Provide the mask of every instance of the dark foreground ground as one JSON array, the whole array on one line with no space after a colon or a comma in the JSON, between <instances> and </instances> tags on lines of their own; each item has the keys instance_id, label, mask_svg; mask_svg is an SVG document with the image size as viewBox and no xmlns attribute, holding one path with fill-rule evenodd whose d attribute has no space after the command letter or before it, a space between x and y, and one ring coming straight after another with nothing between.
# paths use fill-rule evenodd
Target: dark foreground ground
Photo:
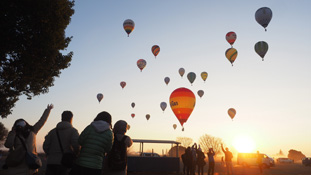
<instances>
[{"instance_id":1,"label":"dark foreground ground","mask_svg":"<svg viewBox=\"0 0 311 175\"><path fill-rule=\"evenodd\" d=\"M264 169L263 174L260 174L258 167L255 166L246 168L238 165L234 165L233 169L234 173L234 175L311 175L311 166L305 167L307 166L304 166L300 163L295 163L293 164L276 164L276 166L269 169ZM219 162L216 162L214 175L226 175L226 167L222 166ZM172 175L177 173L162 173L142 172L129 172L128 175ZM40 168L39 175L44 175L45 169L45 162L43 157L43 166L44 167ZM0 160L0 167L1 168L4 162L4 155ZM204 175L207 175L208 166L206 165L204 168ZM183 175L182 170L181 170L179 174L176 175ZM0 168L0 174L1 175L3 175L3 172ZM181 167L182 169L182 165L181 163Z\"/></svg>"}]
</instances>

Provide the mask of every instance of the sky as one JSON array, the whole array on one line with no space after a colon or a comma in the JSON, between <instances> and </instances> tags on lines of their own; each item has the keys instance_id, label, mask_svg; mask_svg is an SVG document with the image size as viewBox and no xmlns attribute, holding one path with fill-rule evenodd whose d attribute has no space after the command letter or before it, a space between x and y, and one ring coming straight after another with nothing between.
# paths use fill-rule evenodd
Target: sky
<instances>
[{"instance_id":1,"label":"sky","mask_svg":"<svg viewBox=\"0 0 311 175\"><path fill-rule=\"evenodd\" d=\"M9 130L16 119L23 118L32 125L39 119L47 105L53 103L54 107L47 122L37 135L37 149L41 151L44 137L61 119L61 114L65 109L74 113L73 125L81 133L86 126L90 124L99 112L106 111L112 115L113 124L119 120L126 120L131 127L127 134L133 139L174 140L178 137L191 137L196 143L202 135L207 134L221 138L229 149L234 149L237 138L246 137L255 142L253 152L258 151L272 155L278 153L280 148L286 155L291 148L300 151L307 156L311 156L311 132L307 132L311 123L311 71L310 46L311 16L309 8L311 4L309 0L293 1L289 0L235 1L212 1L200 0L196 1L176 0L154 2L141 0L127 1L75 1L75 13L66 31L66 36L74 36L65 53L74 52L70 67L62 71L60 77L55 78L54 86L47 92L28 101L26 96L21 96L11 115L1 121ZM180 124L169 106L169 96L176 89L182 87L189 88L196 96L196 105L182 132ZM225 56L225 51L232 46L224 39L227 32L233 31L238 35L233 47L239 52L233 67ZM266 30L255 21L255 11L262 7L269 7L274 15ZM259 41L266 41L270 47L263 62L254 50L254 45ZM123 28L123 21L131 18L135 23L135 28L128 38ZM136 64L138 59L145 59L148 63L141 73ZM192 86L185 76L190 72L196 73L197 77ZM160 45L160 54L155 58L150 50L153 45ZM236 108L237 114L232 121L227 112L229 108ZM158 152L166 146L150 145L146 149L154 148ZM200 75L204 70L209 74L205 83ZM96 98L97 93L102 93L104 97L100 104ZM186 72L183 78L177 72L182 66ZM160 107L160 102L166 102L168 106L164 112ZM197 94L198 89L205 92L201 99ZM170 77L170 82L167 86L164 82L164 77ZM123 90L120 86L122 80L128 84ZM146 121L145 114L150 114L150 119ZM130 107L132 102L136 104L135 108ZM173 124L178 124L176 130L173 129ZM133 119L131 113L136 115ZM140 146L134 144L135 148Z\"/></svg>"}]
</instances>

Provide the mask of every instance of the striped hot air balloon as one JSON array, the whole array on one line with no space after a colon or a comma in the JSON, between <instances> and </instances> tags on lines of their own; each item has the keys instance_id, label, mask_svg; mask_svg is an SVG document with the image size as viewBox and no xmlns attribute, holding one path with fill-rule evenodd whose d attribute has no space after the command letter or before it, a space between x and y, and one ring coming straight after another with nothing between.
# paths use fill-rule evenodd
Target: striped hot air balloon
<instances>
[{"instance_id":1,"label":"striped hot air balloon","mask_svg":"<svg viewBox=\"0 0 311 175\"><path fill-rule=\"evenodd\" d=\"M232 65L233 67L233 62L234 62L236 58L238 53L236 49L232 48L230 48L226 50L225 54L227 58L230 62Z\"/></svg>"},{"instance_id":2,"label":"striped hot air balloon","mask_svg":"<svg viewBox=\"0 0 311 175\"><path fill-rule=\"evenodd\" d=\"M196 99L194 93L190 90L186 88L182 87L173 91L170 96L170 105L173 112L179 121L182 127L186 121L187 121L193 110L195 106Z\"/></svg>"},{"instance_id":3,"label":"striped hot air balloon","mask_svg":"<svg viewBox=\"0 0 311 175\"><path fill-rule=\"evenodd\" d=\"M128 35L129 38L129 34L134 30L135 26L135 24L133 20L129 19L128 19L124 21L123 26L123 27L125 31Z\"/></svg>"},{"instance_id":4,"label":"striped hot air balloon","mask_svg":"<svg viewBox=\"0 0 311 175\"><path fill-rule=\"evenodd\" d=\"M160 50L160 47L157 45L153 45L151 49L151 50L155 57L159 54Z\"/></svg>"}]
</instances>

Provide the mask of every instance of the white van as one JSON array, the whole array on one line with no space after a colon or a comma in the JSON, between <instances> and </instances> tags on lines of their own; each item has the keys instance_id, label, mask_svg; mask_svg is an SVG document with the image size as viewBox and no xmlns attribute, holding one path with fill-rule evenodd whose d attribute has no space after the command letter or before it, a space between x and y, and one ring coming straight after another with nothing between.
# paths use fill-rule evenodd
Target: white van
<instances>
[{"instance_id":1,"label":"white van","mask_svg":"<svg viewBox=\"0 0 311 175\"><path fill-rule=\"evenodd\" d=\"M257 159L257 153L238 153L237 162L238 165L249 166L258 166ZM262 159L262 164L264 168L271 168L269 167L274 166L274 160L267 155L265 154L259 154Z\"/></svg>"}]
</instances>

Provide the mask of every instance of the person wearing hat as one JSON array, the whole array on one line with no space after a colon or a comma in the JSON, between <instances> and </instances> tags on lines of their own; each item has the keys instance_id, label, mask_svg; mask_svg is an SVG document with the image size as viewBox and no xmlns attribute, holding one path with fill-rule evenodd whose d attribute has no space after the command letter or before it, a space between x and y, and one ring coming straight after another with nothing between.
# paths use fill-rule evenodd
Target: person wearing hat
<instances>
[{"instance_id":1,"label":"person wearing hat","mask_svg":"<svg viewBox=\"0 0 311 175\"><path fill-rule=\"evenodd\" d=\"M49 104L45 110L39 121L32 126L27 123L24 119L20 119L16 120L11 130L8 135L6 140L4 146L10 149L9 154L7 158L6 163L3 167L5 170L3 173L7 175L31 175L39 171L38 169L34 170L30 169L27 165L25 159L25 155L26 151L22 143L23 141L28 151L34 153L32 154L37 154L36 147L36 136L40 129L42 128L49 116L51 109L53 109L53 104Z\"/></svg>"},{"instance_id":2,"label":"person wearing hat","mask_svg":"<svg viewBox=\"0 0 311 175\"><path fill-rule=\"evenodd\" d=\"M113 136L111 128L111 115L107 112L103 111L97 115L93 122L84 129L79 137L78 141L81 147L80 153L77 158L76 162L71 171L70 174L75 175L101 175L103 161L105 154L111 150L113 141Z\"/></svg>"}]
</instances>

